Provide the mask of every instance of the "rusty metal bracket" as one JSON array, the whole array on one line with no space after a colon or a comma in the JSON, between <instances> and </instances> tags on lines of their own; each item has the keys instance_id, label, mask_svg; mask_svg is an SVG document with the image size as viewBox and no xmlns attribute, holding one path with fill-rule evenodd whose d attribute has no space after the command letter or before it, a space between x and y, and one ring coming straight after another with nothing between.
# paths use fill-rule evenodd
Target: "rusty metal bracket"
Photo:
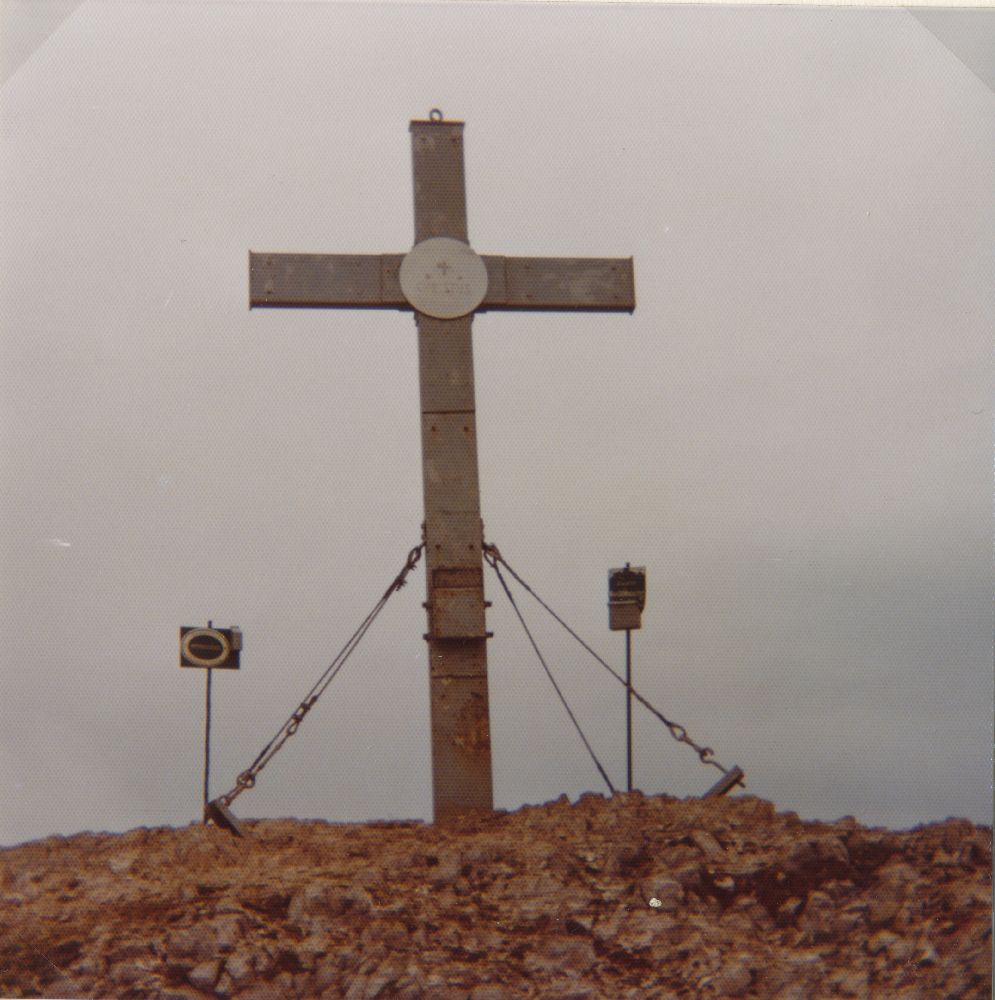
<instances>
[{"instance_id":1,"label":"rusty metal bracket","mask_svg":"<svg viewBox=\"0 0 995 1000\"><path fill-rule=\"evenodd\" d=\"M217 826L227 830L240 838L245 836L244 832L237 819L226 806L221 798L207 803L204 808L204 823L211 822Z\"/></svg>"},{"instance_id":2,"label":"rusty metal bracket","mask_svg":"<svg viewBox=\"0 0 995 1000\"><path fill-rule=\"evenodd\" d=\"M743 771L737 766L735 766L725 773L723 777L704 793L703 798L721 797L733 790L736 786L745 787L745 776Z\"/></svg>"}]
</instances>

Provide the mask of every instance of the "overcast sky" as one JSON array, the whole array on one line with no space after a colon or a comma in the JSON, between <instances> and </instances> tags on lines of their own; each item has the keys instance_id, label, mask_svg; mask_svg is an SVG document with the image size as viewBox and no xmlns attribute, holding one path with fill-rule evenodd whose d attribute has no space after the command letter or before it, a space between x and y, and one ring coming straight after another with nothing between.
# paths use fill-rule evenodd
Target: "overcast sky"
<instances>
[{"instance_id":1,"label":"overcast sky","mask_svg":"<svg viewBox=\"0 0 995 1000\"><path fill-rule=\"evenodd\" d=\"M489 313L474 320L482 509L488 540L601 654L623 669L624 635L607 631L607 569L627 562L648 567L644 628L633 636L635 686L782 811L903 828L953 815L991 822L991 474L995 98L976 55L995 45L992 14L966 15L974 61L904 10L116 2L82 3L4 7L24 44L7 43L0 103L0 246L2 589L0 593L0 844L83 830L187 823L200 815L205 676L178 667L177 627L215 621L244 629L242 671L214 675L212 794L225 792L296 706L417 545L422 514L416 336L410 312L248 310L247 251L406 252L413 235L409 121L436 107L465 123L469 237L478 253L635 257L637 308L633 315ZM423 578L420 568L235 813L347 821L432 815ZM486 576L496 806L506 808L604 788L492 576ZM614 782L625 784L624 690L523 602L549 664ZM719 776L636 709L636 784L647 792L698 796Z\"/></svg>"}]
</instances>

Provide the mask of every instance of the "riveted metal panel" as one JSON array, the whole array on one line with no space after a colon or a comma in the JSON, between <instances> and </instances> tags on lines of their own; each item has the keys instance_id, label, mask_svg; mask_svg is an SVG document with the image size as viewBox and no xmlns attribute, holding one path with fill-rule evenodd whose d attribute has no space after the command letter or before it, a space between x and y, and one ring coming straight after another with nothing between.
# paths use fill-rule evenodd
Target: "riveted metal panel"
<instances>
[{"instance_id":1,"label":"riveted metal panel","mask_svg":"<svg viewBox=\"0 0 995 1000\"><path fill-rule=\"evenodd\" d=\"M487 669L486 660L486 642L480 638L469 640L453 640L431 639L429 643L430 651L430 673L432 678L485 677Z\"/></svg>"},{"instance_id":2,"label":"riveted metal panel","mask_svg":"<svg viewBox=\"0 0 995 1000\"><path fill-rule=\"evenodd\" d=\"M638 604L627 602L623 603L613 602L609 604L609 630L629 630L641 628L641 611Z\"/></svg>"},{"instance_id":3,"label":"riveted metal panel","mask_svg":"<svg viewBox=\"0 0 995 1000\"><path fill-rule=\"evenodd\" d=\"M473 810L489 811L493 809L487 676L473 677L435 677L432 684L431 701L433 740L433 792L435 821L443 823Z\"/></svg>"},{"instance_id":4,"label":"riveted metal panel","mask_svg":"<svg viewBox=\"0 0 995 1000\"><path fill-rule=\"evenodd\" d=\"M436 587L431 593L430 620L430 627L433 638L486 638L483 594L479 588L458 587L454 588Z\"/></svg>"},{"instance_id":5,"label":"riveted metal panel","mask_svg":"<svg viewBox=\"0 0 995 1000\"><path fill-rule=\"evenodd\" d=\"M381 258L381 286L383 303L393 305L398 303L398 308L407 309L411 308L404 295L400 285L399 273L404 254L383 254Z\"/></svg>"},{"instance_id":6,"label":"riveted metal panel","mask_svg":"<svg viewBox=\"0 0 995 1000\"><path fill-rule=\"evenodd\" d=\"M479 309L541 309L607 311L632 311L635 307L633 262L631 258L567 258L505 257L505 289L503 298L498 300L496 288L490 291Z\"/></svg>"},{"instance_id":7,"label":"riveted metal panel","mask_svg":"<svg viewBox=\"0 0 995 1000\"><path fill-rule=\"evenodd\" d=\"M419 360L422 412L472 411L475 407L472 341L469 318L454 320L438 320L416 313L418 329Z\"/></svg>"},{"instance_id":8,"label":"riveted metal panel","mask_svg":"<svg viewBox=\"0 0 995 1000\"><path fill-rule=\"evenodd\" d=\"M411 125L414 181L415 244L432 237L449 237L468 242L463 153L463 122L412 121Z\"/></svg>"},{"instance_id":9,"label":"riveted metal panel","mask_svg":"<svg viewBox=\"0 0 995 1000\"><path fill-rule=\"evenodd\" d=\"M479 518L479 491L476 446L475 416L471 413L425 413L422 417L423 464L426 518L436 511L474 511Z\"/></svg>"},{"instance_id":10,"label":"riveted metal panel","mask_svg":"<svg viewBox=\"0 0 995 1000\"><path fill-rule=\"evenodd\" d=\"M457 511L435 508L427 513L425 529L426 535L426 570L430 573L439 566L481 567L482 528L479 510ZM433 581L429 580L430 588Z\"/></svg>"},{"instance_id":11,"label":"riveted metal panel","mask_svg":"<svg viewBox=\"0 0 995 1000\"><path fill-rule=\"evenodd\" d=\"M262 253L250 252L250 306L373 307L410 308L402 294L393 300L384 298L382 275L383 259L381 255L313 254Z\"/></svg>"}]
</instances>

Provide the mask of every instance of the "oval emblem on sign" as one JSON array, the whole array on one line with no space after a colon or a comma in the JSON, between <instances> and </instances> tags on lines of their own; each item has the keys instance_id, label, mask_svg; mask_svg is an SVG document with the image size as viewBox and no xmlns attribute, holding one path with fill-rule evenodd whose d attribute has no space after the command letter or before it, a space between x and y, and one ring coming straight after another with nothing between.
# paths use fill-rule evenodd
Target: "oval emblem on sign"
<instances>
[{"instance_id":1,"label":"oval emblem on sign","mask_svg":"<svg viewBox=\"0 0 995 1000\"><path fill-rule=\"evenodd\" d=\"M225 661L230 653L230 646L227 638L224 634L212 629L203 628L193 630L184 634L182 642L182 652L184 657L196 666L207 667L214 667Z\"/></svg>"},{"instance_id":2,"label":"oval emblem on sign","mask_svg":"<svg viewBox=\"0 0 995 1000\"><path fill-rule=\"evenodd\" d=\"M468 244L448 237L433 237L418 243L402 260L399 273L400 285L405 298L418 311L433 318L450 319L469 315L482 302L487 292L488 278L486 267L483 261Z\"/></svg>"}]
</instances>

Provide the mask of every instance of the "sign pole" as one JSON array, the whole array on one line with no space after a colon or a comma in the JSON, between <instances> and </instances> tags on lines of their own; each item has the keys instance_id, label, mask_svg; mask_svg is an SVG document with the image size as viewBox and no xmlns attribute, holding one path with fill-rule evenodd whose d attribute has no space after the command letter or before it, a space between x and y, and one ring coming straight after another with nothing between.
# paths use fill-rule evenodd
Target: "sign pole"
<instances>
[{"instance_id":1,"label":"sign pole","mask_svg":"<svg viewBox=\"0 0 995 1000\"><path fill-rule=\"evenodd\" d=\"M627 743L627 789L630 793L633 788L632 726L632 704L633 694L631 672L631 629L625 629L626 641L626 692L627 696L626 709Z\"/></svg>"},{"instance_id":2,"label":"sign pole","mask_svg":"<svg viewBox=\"0 0 995 1000\"><path fill-rule=\"evenodd\" d=\"M212 669L208 668L206 672L206 712L205 735L204 773L203 804L205 808L210 800L209 789L210 745L211 710L211 699Z\"/></svg>"},{"instance_id":3,"label":"sign pole","mask_svg":"<svg viewBox=\"0 0 995 1000\"><path fill-rule=\"evenodd\" d=\"M209 667L206 671L205 729L204 783L203 790L203 803L206 823L206 808L210 800L209 789L210 745L211 710L211 690L213 669ZM208 620L207 628L212 628L212 621Z\"/></svg>"},{"instance_id":4,"label":"sign pole","mask_svg":"<svg viewBox=\"0 0 995 1000\"><path fill-rule=\"evenodd\" d=\"M243 635L236 625L226 629L215 629L210 619L206 627L180 626L180 668L206 669L204 763L203 793L204 823L214 818L210 808L209 779L210 763L211 699L213 668L239 669Z\"/></svg>"},{"instance_id":5,"label":"sign pole","mask_svg":"<svg viewBox=\"0 0 995 1000\"><path fill-rule=\"evenodd\" d=\"M645 606L646 584L646 567L633 567L627 562L624 567L609 570L609 628L614 631L625 631L625 646L626 668L625 680L626 692L626 748L627 792L633 792L633 757L632 714L633 698L631 648L631 630L641 628L641 614Z\"/></svg>"}]
</instances>

